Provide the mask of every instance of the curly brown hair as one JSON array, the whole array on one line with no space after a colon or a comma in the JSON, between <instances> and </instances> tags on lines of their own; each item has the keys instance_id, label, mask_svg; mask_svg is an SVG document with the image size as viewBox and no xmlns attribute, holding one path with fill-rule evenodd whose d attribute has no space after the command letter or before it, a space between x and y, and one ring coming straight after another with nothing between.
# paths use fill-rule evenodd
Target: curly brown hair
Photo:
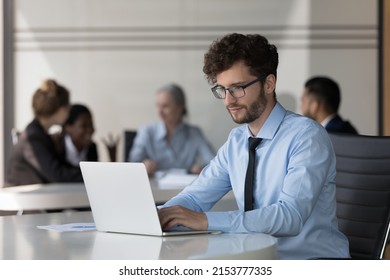
<instances>
[{"instance_id":1,"label":"curly brown hair","mask_svg":"<svg viewBox=\"0 0 390 280\"><path fill-rule=\"evenodd\" d=\"M236 33L232 33L214 41L211 45L208 51L204 56L204 65L203 70L209 83L214 85L216 82L216 76L220 73L232 67L237 62L242 61L249 67L250 73L264 80L269 74L277 75L278 59L278 54L276 46L272 44L270 44L266 38L257 34L249 34L245 35Z\"/></svg>"}]
</instances>

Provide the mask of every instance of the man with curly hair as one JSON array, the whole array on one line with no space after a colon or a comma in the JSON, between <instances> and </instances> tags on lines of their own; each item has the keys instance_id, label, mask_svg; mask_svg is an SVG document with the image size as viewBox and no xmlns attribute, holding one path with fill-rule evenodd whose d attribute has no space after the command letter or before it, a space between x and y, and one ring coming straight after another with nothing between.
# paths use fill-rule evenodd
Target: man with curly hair
<instances>
[{"instance_id":1,"label":"man with curly hair","mask_svg":"<svg viewBox=\"0 0 390 280\"><path fill-rule=\"evenodd\" d=\"M234 121L241 125L233 129L224 145L220 148L216 156L193 183L161 207L159 211L160 222L165 230L178 224L197 230L221 230L225 232L238 233L260 232L274 235L278 240L278 257L282 259L349 258L348 239L338 228L336 214L335 187L335 155L326 130L316 122L310 119L285 110L277 100L275 91L277 76L278 57L277 48L261 35L229 34L213 42L204 58L204 73L212 86L212 92L215 97L221 100ZM211 207L231 189L236 197L238 210L223 212L210 212ZM252 157L256 160L252 172L247 166ZM253 150L254 157L248 151Z\"/></svg>"}]
</instances>

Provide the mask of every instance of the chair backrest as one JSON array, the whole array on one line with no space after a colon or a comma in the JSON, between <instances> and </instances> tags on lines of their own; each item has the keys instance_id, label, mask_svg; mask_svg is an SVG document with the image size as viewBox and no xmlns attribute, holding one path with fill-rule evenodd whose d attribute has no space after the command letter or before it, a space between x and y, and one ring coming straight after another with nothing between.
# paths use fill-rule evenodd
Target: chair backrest
<instances>
[{"instance_id":1,"label":"chair backrest","mask_svg":"<svg viewBox=\"0 0 390 280\"><path fill-rule=\"evenodd\" d=\"M16 145L18 143L21 132L16 129L17 128L12 128L11 131L11 140L13 145Z\"/></svg>"},{"instance_id":2,"label":"chair backrest","mask_svg":"<svg viewBox=\"0 0 390 280\"><path fill-rule=\"evenodd\" d=\"M124 161L126 162L128 161L129 153L132 147L134 141L135 135L136 137L137 132L132 130L125 130L124 133Z\"/></svg>"},{"instance_id":3,"label":"chair backrest","mask_svg":"<svg viewBox=\"0 0 390 280\"><path fill-rule=\"evenodd\" d=\"M336 178L337 215L338 217L340 230L346 234L350 243L350 251L352 259L382 259L389 232L390 216L390 137L337 134L330 133L336 156L337 173Z\"/></svg>"}]
</instances>

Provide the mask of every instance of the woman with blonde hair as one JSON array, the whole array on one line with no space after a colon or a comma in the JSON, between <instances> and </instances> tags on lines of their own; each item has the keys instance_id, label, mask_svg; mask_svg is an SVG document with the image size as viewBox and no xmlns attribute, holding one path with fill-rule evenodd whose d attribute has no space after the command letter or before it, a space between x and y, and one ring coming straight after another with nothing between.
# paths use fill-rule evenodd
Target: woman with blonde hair
<instances>
[{"instance_id":1,"label":"woman with blonde hair","mask_svg":"<svg viewBox=\"0 0 390 280\"><path fill-rule=\"evenodd\" d=\"M49 133L49 129L54 125L63 125L67 118L69 113L69 104L70 94L68 90L54 80L49 79L44 81L40 88L34 93L32 100L32 106L34 114L34 118L32 121L21 134L12 152L8 165L6 177L6 186L13 186L29 184L59 182L81 182L82 178L80 168L70 165L60 153L56 144L53 138Z\"/></svg>"}]
</instances>

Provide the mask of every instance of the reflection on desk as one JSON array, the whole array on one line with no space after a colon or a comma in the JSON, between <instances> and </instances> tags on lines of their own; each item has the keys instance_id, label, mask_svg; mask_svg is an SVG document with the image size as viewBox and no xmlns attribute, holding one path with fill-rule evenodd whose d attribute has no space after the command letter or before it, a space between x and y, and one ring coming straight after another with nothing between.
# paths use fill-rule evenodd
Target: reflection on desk
<instances>
[{"instance_id":1,"label":"reflection on desk","mask_svg":"<svg viewBox=\"0 0 390 280\"><path fill-rule=\"evenodd\" d=\"M168 237L142 236L112 233L96 232L91 258L104 260L111 259L177 259L276 259L276 240L271 236L259 233L243 234L231 234L227 233L217 234L209 234Z\"/></svg>"},{"instance_id":2,"label":"reflection on desk","mask_svg":"<svg viewBox=\"0 0 390 280\"><path fill-rule=\"evenodd\" d=\"M199 235L168 237L161 237L99 232L95 231L73 232L56 232L38 229L37 225L61 224L81 222L94 222L90 212L71 212L67 213L37 214L33 215L0 217L0 259L101 259L105 260L114 259L135 259L140 260L145 259L276 259L276 239L271 236L259 233L251 234L235 234Z\"/></svg>"},{"instance_id":3,"label":"reflection on desk","mask_svg":"<svg viewBox=\"0 0 390 280\"><path fill-rule=\"evenodd\" d=\"M40 184L12 187L0 189L0 210L5 211L15 211L38 210L62 209L77 208L85 208L90 206L85 187L83 183L53 183L49 184ZM155 180L151 180L151 185L153 194L156 204L161 204L167 201L178 193L183 189L176 186L170 188L164 185L164 188L159 188L157 183ZM230 192L214 206L213 211L219 211L234 210L238 208L233 194Z\"/></svg>"}]
</instances>

